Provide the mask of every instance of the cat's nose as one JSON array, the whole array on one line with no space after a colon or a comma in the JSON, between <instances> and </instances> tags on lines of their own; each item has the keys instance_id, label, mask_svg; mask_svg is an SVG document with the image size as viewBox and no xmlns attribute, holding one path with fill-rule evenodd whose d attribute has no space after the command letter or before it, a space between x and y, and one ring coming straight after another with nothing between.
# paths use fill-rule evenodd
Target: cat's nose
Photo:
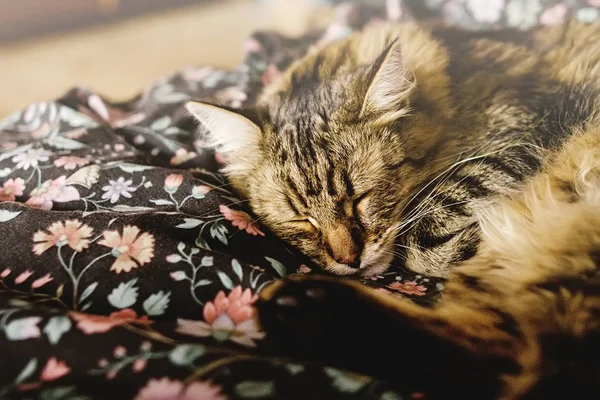
<instances>
[{"instance_id":1,"label":"cat's nose","mask_svg":"<svg viewBox=\"0 0 600 400\"><path fill-rule=\"evenodd\" d=\"M352 268L358 269L360 266L360 262L359 253L353 253L351 254L340 258L335 260L339 263L344 264L345 264Z\"/></svg>"},{"instance_id":2,"label":"cat's nose","mask_svg":"<svg viewBox=\"0 0 600 400\"><path fill-rule=\"evenodd\" d=\"M326 237L325 246L330 256L338 263L347 265L352 268L359 268L360 264L360 258L363 248L363 244L358 232L355 232L350 226L339 224L331 229L327 230L325 234Z\"/></svg>"}]
</instances>

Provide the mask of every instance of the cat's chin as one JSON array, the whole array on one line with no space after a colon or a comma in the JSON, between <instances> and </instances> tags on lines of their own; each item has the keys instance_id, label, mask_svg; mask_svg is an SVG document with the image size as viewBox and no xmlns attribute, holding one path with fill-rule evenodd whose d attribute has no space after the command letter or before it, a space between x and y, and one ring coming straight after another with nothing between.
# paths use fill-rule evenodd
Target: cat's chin
<instances>
[{"instance_id":1,"label":"cat's chin","mask_svg":"<svg viewBox=\"0 0 600 400\"><path fill-rule=\"evenodd\" d=\"M326 271L333 274L343 276L351 276L362 277L364 278L379 275L386 271L390 266L394 256L384 254L358 269L350 267L344 264L337 263L333 263L327 266Z\"/></svg>"}]
</instances>

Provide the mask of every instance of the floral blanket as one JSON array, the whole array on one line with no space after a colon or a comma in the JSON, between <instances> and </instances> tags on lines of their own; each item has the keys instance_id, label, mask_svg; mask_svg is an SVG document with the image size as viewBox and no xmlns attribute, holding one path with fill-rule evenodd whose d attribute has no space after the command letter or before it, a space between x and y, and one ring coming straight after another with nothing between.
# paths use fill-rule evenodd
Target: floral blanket
<instances>
[{"instance_id":1,"label":"floral blanket","mask_svg":"<svg viewBox=\"0 0 600 400\"><path fill-rule=\"evenodd\" d=\"M133 100L117 105L79 86L57 100L35 104L0 121L0 399L189 399L381 399L423 398L427 394L392 391L388 383L323 366L302 364L273 356L269 340L254 324L252 303L265 284L290 273L315 273L314 265L263 228L219 172L219 156L204 146L204 131L186 113L182 104L190 98L214 101L234 107L251 106L258 91L315 42L335 40L373 21L384 19L402 20L416 18L477 29L510 26L522 28L560 22L570 15L589 22L598 18L598 0L580 1L489 0L368 1L339 3L335 19L328 28L296 39L265 32L255 34L245 43L246 61L235 70L219 70L209 67L188 68L158 81ZM444 284L397 268L362 282L388 293L425 304L437 299Z\"/></svg>"}]
</instances>

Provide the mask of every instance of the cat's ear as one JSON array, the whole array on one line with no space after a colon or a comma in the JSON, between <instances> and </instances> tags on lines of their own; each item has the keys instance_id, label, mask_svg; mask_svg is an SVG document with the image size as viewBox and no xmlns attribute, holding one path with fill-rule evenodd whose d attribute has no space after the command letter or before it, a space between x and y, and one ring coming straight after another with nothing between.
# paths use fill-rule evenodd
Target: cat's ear
<instances>
[{"instance_id":1,"label":"cat's ear","mask_svg":"<svg viewBox=\"0 0 600 400\"><path fill-rule=\"evenodd\" d=\"M206 139L207 144L218 152L225 164L222 170L234 181L239 183L237 189L241 191L245 190L243 186L246 178L250 172L259 154L259 144L261 136L261 130L257 124L239 113L225 108L197 101L190 101L186 103L186 108L208 131Z\"/></svg>"},{"instance_id":2,"label":"cat's ear","mask_svg":"<svg viewBox=\"0 0 600 400\"><path fill-rule=\"evenodd\" d=\"M186 103L186 108L208 131L208 135L207 140L209 145L216 148L219 152L225 156L243 150L256 148L260 139L261 131L256 124L246 117L238 113L225 108L198 101L190 101Z\"/></svg>"},{"instance_id":3,"label":"cat's ear","mask_svg":"<svg viewBox=\"0 0 600 400\"><path fill-rule=\"evenodd\" d=\"M397 39L388 45L372 66L371 73L372 79L367 90L361 111L361 116L369 114L377 115L379 122L386 123L395 120L408 113L408 98L415 86L414 76L408 70L403 62L402 51L400 44Z\"/></svg>"}]
</instances>

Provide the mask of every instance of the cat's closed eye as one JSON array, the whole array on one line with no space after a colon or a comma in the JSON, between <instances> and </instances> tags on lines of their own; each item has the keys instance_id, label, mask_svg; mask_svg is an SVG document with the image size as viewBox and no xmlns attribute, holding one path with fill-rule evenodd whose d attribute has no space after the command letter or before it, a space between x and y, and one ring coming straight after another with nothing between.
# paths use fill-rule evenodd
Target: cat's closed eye
<instances>
[{"instance_id":1,"label":"cat's closed eye","mask_svg":"<svg viewBox=\"0 0 600 400\"><path fill-rule=\"evenodd\" d=\"M351 206L351 216L360 221L360 217L365 215L368 204L372 194L372 192L365 192L353 200Z\"/></svg>"},{"instance_id":2,"label":"cat's closed eye","mask_svg":"<svg viewBox=\"0 0 600 400\"><path fill-rule=\"evenodd\" d=\"M300 217L293 219L289 222L294 224L297 226L306 230L318 230L319 228L317 221L310 217Z\"/></svg>"}]
</instances>

